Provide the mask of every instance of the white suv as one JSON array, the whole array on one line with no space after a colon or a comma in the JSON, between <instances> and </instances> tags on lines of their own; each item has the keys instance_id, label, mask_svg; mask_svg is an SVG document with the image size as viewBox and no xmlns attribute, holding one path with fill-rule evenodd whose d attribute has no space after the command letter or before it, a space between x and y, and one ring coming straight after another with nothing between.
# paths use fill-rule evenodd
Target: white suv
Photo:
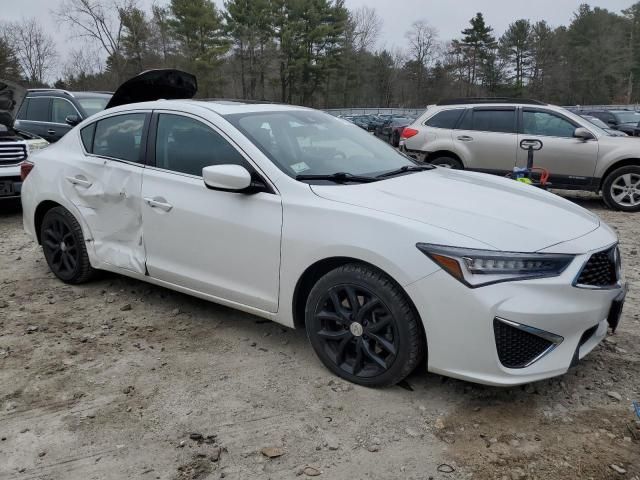
<instances>
[{"instance_id":1,"label":"white suv","mask_svg":"<svg viewBox=\"0 0 640 480\"><path fill-rule=\"evenodd\" d=\"M442 102L430 108L402 133L400 149L419 160L460 169L466 169L501 175L511 172L514 167L526 167L528 152L520 147L521 143L534 139L542 142L543 148L534 154L534 165L548 170L553 188L585 190L600 192L609 208L628 211L640 211L640 142L636 139L609 136L605 131L577 115L563 108L529 100L489 99L461 99Z\"/></svg>"},{"instance_id":2,"label":"white suv","mask_svg":"<svg viewBox=\"0 0 640 480\"><path fill-rule=\"evenodd\" d=\"M0 80L0 200L19 197L22 183L21 174L22 165L32 151L40 149L48 145L47 141L37 136L14 128L15 117L27 92L24 88L4 80Z\"/></svg>"}]
</instances>

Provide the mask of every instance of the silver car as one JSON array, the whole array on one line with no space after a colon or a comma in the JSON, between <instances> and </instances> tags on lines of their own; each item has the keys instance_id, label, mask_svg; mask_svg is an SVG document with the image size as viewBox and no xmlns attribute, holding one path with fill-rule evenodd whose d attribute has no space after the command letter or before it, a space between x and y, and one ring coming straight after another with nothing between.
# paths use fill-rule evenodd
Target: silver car
<instances>
[{"instance_id":1,"label":"silver car","mask_svg":"<svg viewBox=\"0 0 640 480\"><path fill-rule=\"evenodd\" d=\"M548 170L553 188L601 192L606 204L613 209L628 211L640 211L640 140L632 138L613 137L594 124L563 108L529 100L478 100L464 99L443 102L430 107L412 124L403 131L400 143L401 150L418 159L435 164L501 175L511 172L513 167L526 167L528 151L519 145L533 139L542 142L542 149L534 153L534 165Z\"/></svg>"}]
</instances>

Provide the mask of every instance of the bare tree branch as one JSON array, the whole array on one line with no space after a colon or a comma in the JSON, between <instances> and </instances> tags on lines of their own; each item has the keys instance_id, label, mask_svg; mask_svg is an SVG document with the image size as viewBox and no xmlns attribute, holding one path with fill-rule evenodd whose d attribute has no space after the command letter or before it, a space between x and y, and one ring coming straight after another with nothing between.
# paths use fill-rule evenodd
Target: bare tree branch
<instances>
[{"instance_id":1,"label":"bare tree branch","mask_svg":"<svg viewBox=\"0 0 640 480\"><path fill-rule=\"evenodd\" d=\"M9 24L7 31L7 35L16 53L17 58L25 77L31 82L41 84L46 83L48 74L53 68L57 54L52 37L46 34L40 24L33 18Z\"/></svg>"}]
</instances>

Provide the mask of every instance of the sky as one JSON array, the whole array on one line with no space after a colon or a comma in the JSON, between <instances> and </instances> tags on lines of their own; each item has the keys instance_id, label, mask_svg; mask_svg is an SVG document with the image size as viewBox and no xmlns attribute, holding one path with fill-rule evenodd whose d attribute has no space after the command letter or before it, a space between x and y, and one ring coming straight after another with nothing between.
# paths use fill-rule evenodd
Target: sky
<instances>
[{"instance_id":1,"label":"sky","mask_svg":"<svg viewBox=\"0 0 640 480\"><path fill-rule=\"evenodd\" d=\"M375 8L384 22L383 27L378 43L379 48L405 47L405 33L415 20L426 20L438 30L441 41L449 40L460 36L460 31L468 25L468 20L478 12L482 12L488 24L492 26L497 36L501 35L510 23L520 18L527 18L533 21L545 19L552 27L569 24L580 3L606 8L617 13L633 4L635 0L439 0L346 0L347 7L353 9L365 5ZM82 45L80 40L72 38L72 33L68 27L57 23L51 12L56 9L63 0L0 0L0 21L14 21L35 16L56 41L59 54L59 64L58 71L62 71L62 66L69 51ZM141 6L150 6L153 1L159 4L166 4L170 0L138 0ZM221 8L223 0L213 0Z\"/></svg>"}]
</instances>

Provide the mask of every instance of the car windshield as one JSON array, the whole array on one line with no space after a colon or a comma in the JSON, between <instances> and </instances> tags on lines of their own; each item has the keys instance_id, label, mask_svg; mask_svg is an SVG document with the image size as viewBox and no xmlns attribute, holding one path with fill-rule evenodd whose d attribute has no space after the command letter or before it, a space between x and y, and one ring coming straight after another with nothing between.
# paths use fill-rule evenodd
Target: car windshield
<instances>
[{"instance_id":1,"label":"car windshield","mask_svg":"<svg viewBox=\"0 0 640 480\"><path fill-rule=\"evenodd\" d=\"M415 166L414 162L385 143L346 120L337 118L321 112L302 110L290 110L226 115L225 117L255 144L276 165L285 173L294 178L299 175L331 175L338 172L361 176L373 176L406 166Z\"/></svg>"},{"instance_id":2,"label":"car windshield","mask_svg":"<svg viewBox=\"0 0 640 480\"><path fill-rule=\"evenodd\" d=\"M109 97L88 97L84 98L79 98L78 101L85 112L86 112L87 116L90 116L104 110L109 100Z\"/></svg>"},{"instance_id":3,"label":"car windshield","mask_svg":"<svg viewBox=\"0 0 640 480\"><path fill-rule=\"evenodd\" d=\"M627 111L623 112L616 112L615 114L618 119L619 122L624 123L636 123L640 122L640 113L632 111Z\"/></svg>"},{"instance_id":4,"label":"car windshield","mask_svg":"<svg viewBox=\"0 0 640 480\"><path fill-rule=\"evenodd\" d=\"M605 122L598 118L594 117L582 117L584 118L593 124L603 129L608 129L609 127Z\"/></svg>"}]
</instances>

